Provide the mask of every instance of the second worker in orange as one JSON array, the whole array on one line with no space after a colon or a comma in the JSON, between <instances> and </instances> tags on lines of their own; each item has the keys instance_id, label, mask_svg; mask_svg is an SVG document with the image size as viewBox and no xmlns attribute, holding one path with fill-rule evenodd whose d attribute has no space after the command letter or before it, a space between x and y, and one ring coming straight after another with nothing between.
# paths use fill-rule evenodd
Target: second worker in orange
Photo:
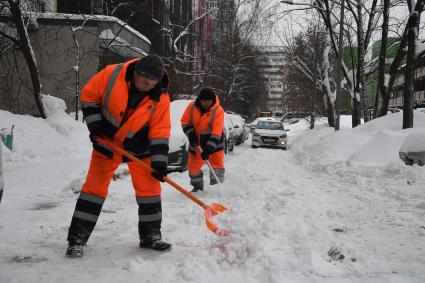
<instances>
[{"instance_id":1,"label":"second worker in orange","mask_svg":"<svg viewBox=\"0 0 425 283\"><path fill-rule=\"evenodd\" d=\"M189 153L188 164L189 174L193 188L192 192L204 189L203 174L201 169L205 162L205 159L209 161L220 182L224 182L224 138L223 134L224 116L224 111L220 104L217 96L211 88L203 88L200 92L196 100L190 103L187 107L181 119L182 128L189 140ZM210 184L215 184L218 182L210 171Z\"/></svg>"}]
</instances>

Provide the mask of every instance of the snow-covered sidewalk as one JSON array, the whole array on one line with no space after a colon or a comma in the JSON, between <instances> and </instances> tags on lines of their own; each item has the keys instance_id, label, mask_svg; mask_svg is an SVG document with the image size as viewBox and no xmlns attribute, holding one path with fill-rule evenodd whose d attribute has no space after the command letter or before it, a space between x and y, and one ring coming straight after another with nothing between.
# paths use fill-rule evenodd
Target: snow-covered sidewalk
<instances>
[{"instance_id":1,"label":"snow-covered sidewalk","mask_svg":"<svg viewBox=\"0 0 425 283\"><path fill-rule=\"evenodd\" d=\"M400 163L384 166L357 164L358 160L348 162L324 160L321 154L314 155L309 144L317 139L326 143L332 134L320 128L297 136L290 132L290 147L287 151L266 149L251 149L248 143L238 146L233 153L226 156L226 182L218 186L207 186L205 191L196 194L207 203L219 202L232 209L216 219L218 224L231 230L232 236L220 239L206 228L202 209L171 187L163 185L163 236L174 244L174 250L168 253L159 253L138 248L137 222L137 207L130 179L127 175L111 182L109 194L95 230L81 259L70 259L65 257L67 231L81 184L85 178L90 152L86 135L79 138L69 134L70 147L78 148L76 154L47 154L59 148L53 135L48 136L52 144L35 145L43 150L45 158L26 159L18 140L17 156L6 156L5 173L6 184L3 201L0 205L0 282L259 282L425 282L425 189L425 176L423 167L408 167ZM187 174L174 173L169 176L185 188L190 188ZM342 133L330 138L340 139L346 134ZM332 247L336 252L332 256L328 254ZM37 124L45 121L25 121Z\"/></svg>"}]
</instances>

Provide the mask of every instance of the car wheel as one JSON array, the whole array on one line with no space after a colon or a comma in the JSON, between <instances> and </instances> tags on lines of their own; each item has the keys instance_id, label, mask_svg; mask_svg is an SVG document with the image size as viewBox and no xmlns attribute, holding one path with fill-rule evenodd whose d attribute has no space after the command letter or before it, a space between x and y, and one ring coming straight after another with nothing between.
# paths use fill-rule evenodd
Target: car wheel
<instances>
[{"instance_id":1,"label":"car wheel","mask_svg":"<svg viewBox=\"0 0 425 283\"><path fill-rule=\"evenodd\" d=\"M257 149L258 147L254 145L251 145L252 148Z\"/></svg>"},{"instance_id":2,"label":"car wheel","mask_svg":"<svg viewBox=\"0 0 425 283\"><path fill-rule=\"evenodd\" d=\"M287 147L284 147L281 149L286 150L287 150Z\"/></svg>"},{"instance_id":3,"label":"car wheel","mask_svg":"<svg viewBox=\"0 0 425 283\"><path fill-rule=\"evenodd\" d=\"M224 153L227 154L228 152L228 141L226 138L224 141Z\"/></svg>"}]
</instances>

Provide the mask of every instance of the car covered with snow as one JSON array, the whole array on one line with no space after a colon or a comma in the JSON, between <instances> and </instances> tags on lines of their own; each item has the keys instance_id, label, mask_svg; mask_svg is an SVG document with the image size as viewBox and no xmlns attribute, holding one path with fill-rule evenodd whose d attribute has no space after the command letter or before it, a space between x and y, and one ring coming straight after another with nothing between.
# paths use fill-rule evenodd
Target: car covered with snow
<instances>
[{"instance_id":1,"label":"car covered with snow","mask_svg":"<svg viewBox=\"0 0 425 283\"><path fill-rule=\"evenodd\" d=\"M226 154L230 151L233 151L236 141L236 133L233 122L228 113L224 113L225 118L224 121L223 131L224 137L224 151Z\"/></svg>"},{"instance_id":2,"label":"car covered with snow","mask_svg":"<svg viewBox=\"0 0 425 283\"><path fill-rule=\"evenodd\" d=\"M182 129L180 120L186 108L192 100L181 99L183 100L176 100L172 101L170 105L171 127L171 133L169 142L168 165L168 171L170 172L177 171L181 172L186 170L187 168L188 152L189 142L187 137L184 133Z\"/></svg>"},{"instance_id":3,"label":"car covered with snow","mask_svg":"<svg viewBox=\"0 0 425 283\"><path fill-rule=\"evenodd\" d=\"M229 118L232 120L233 126L235 130L235 145L238 145L242 143L247 139L249 134L246 128L246 123L244 118L243 118L239 115L232 113L228 113Z\"/></svg>"},{"instance_id":4,"label":"car covered with snow","mask_svg":"<svg viewBox=\"0 0 425 283\"><path fill-rule=\"evenodd\" d=\"M407 165L411 165L416 164L421 166L425 166L425 128L421 128L418 130L416 130L406 136L401 146L399 151L399 155L400 159L404 161Z\"/></svg>"},{"instance_id":5,"label":"car covered with snow","mask_svg":"<svg viewBox=\"0 0 425 283\"><path fill-rule=\"evenodd\" d=\"M287 135L282 122L273 118L264 119L264 118L257 121L255 125L251 125L251 129L253 129L252 136L252 140L251 144L252 148L265 147L287 149Z\"/></svg>"}]
</instances>

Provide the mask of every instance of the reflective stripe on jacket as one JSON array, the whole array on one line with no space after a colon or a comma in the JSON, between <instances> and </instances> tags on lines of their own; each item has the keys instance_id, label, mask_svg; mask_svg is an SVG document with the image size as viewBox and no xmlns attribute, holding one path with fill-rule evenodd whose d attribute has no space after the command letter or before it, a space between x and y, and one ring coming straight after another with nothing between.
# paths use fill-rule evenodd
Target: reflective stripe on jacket
<instances>
[{"instance_id":1,"label":"reflective stripe on jacket","mask_svg":"<svg viewBox=\"0 0 425 283\"><path fill-rule=\"evenodd\" d=\"M123 120L126 111L129 98L129 82L126 78L127 68L134 65L139 59L134 59L124 63L110 65L95 75L87 84L83 89L80 98L83 114L88 127L91 133L97 128L101 128L101 133L108 137L116 143L140 158L151 156L153 162L158 161L163 162L167 162L168 158L168 144L171 126L170 119L170 100L168 94L165 89L160 95L154 97L150 96L148 91L146 96L140 101L134 111L124 123ZM165 86L169 83L165 73L163 81ZM111 149L101 148L95 144L95 149L102 151Z\"/></svg>"},{"instance_id":2,"label":"reflective stripe on jacket","mask_svg":"<svg viewBox=\"0 0 425 283\"><path fill-rule=\"evenodd\" d=\"M192 130L194 130L202 148L208 143L216 151L224 149L223 136L224 114L224 110L220 105L218 97L216 95L216 103L207 111L203 113L199 104L196 99L188 105L181 119L182 128L186 135L189 135Z\"/></svg>"}]
</instances>

